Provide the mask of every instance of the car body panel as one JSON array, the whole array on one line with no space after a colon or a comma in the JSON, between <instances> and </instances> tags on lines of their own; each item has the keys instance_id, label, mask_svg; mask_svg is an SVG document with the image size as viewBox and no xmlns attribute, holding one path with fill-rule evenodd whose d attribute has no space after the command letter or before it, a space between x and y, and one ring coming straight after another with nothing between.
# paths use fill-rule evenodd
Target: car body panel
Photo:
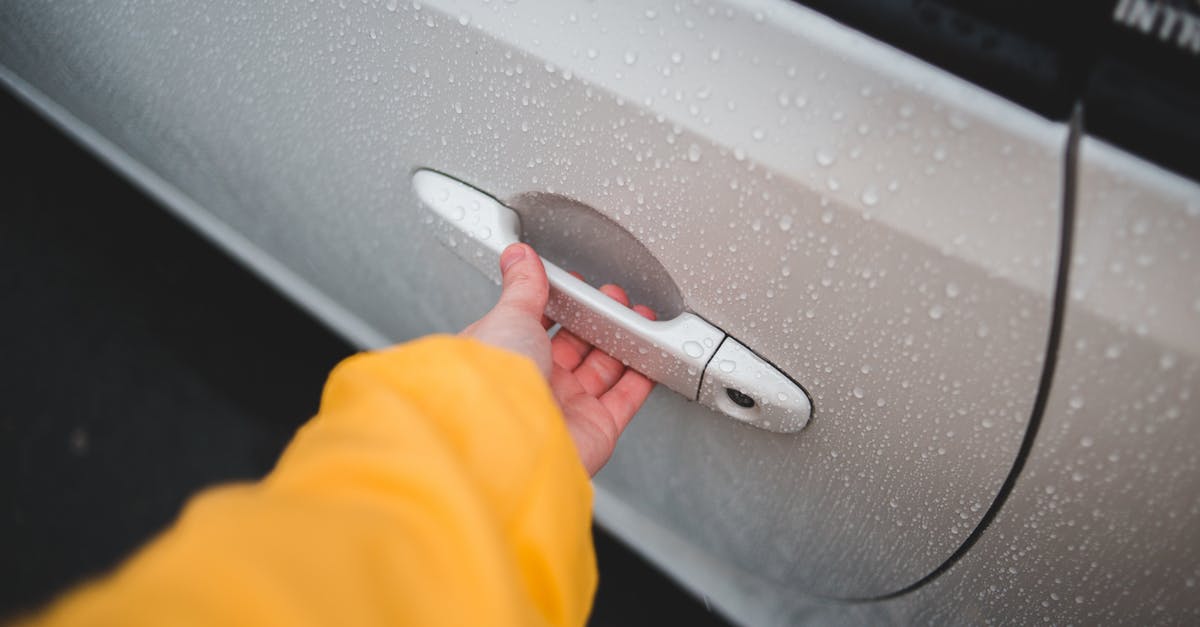
<instances>
[{"instance_id":1,"label":"car body panel","mask_svg":"<svg viewBox=\"0 0 1200 627\"><path fill-rule=\"evenodd\" d=\"M422 233L407 174L422 166L456 175L503 199L540 191L565 195L624 225L672 275L687 307L734 335L807 387L816 404L816 418L802 436L787 438L757 432L660 392L598 484L740 568L759 571L782 587L835 597L869 597L896 591L935 569L962 543L996 496L1019 446L1040 376L1054 279L1063 129L794 5L736 2L677 14L672 4L613 7L602 12L586 4L313 5L297 13L236 1L223 7L165 4L138 8L118 1L109 7L35 7L26 19L82 45L53 51L72 72L46 74L38 54L10 55L3 62L20 73L22 61L37 86L315 287L392 339L459 327L483 310L492 292ZM43 44L35 29L6 33L9 52ZM960 174L955 163L987 163L987 167ZM722 41L746 44L721 52Z\"/></svg>"},{"instance_id":2,"label":"car body panel","mask_svg":"<svg viewBox=\"0 0 1200 627\"><path fill-rule=\"evenodd\" d=\"M977 622L985 616L1018 624L1195 624L1200 617L1200 446L1200 401L1197 397L1200 355L1200 185L1095 139L1084 138L1079 146L1071 260L1062 335L1051 390L1036 440L1011 495L977 544L946 573L918 591L870 609L882 616L920 617L931 622Z\"/></svg>"},{"instance_id":3,"label":"car body panel","mask_svg":"<svg viewBox=\"0 0 1200 627\"><path fill-rule=\"evenodd\" d=\"M646 3L527 2L317 3L288 8L234 1L213 5L108 1L84 6L15 2L0 9L0 60L6 81L179 212L364 348L462 326L484 312L496 294L491 283L438 244L424 228L409 177L422 166L452 174L518 206L533 193L557 194L624 227L668 272L684 306L721 327L798 380L814 397L814 420L800 435L782 436L739 425L663 389L656 392L597 481L597 517L739 621L770 623L805 617L920 616L951 608L920 590L880 604L837 604L822 598L861 599L894 594L936 571L965 543L992 506L1021 451L1045 364L1057 275L1069 130L801 7L782 2ZM995 574L966 558L933 582L961 598L987 579L953 588L958 572ZM618 280L648 290L615 259L586 259L596 281ZM1036 498L1013 516L1052 506Z\"/></svg>"}]
</instances>

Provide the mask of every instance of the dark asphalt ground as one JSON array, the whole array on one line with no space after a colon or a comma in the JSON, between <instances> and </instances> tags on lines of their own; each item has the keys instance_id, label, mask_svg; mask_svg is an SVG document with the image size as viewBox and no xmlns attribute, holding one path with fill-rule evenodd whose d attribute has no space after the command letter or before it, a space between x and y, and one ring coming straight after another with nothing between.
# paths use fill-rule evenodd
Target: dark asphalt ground
<instances>
[{"instance_id":1,"label":"dark asphalt ground","mask_svg":"<svg viewBox=\"0 0 1200 627\"><path fill-rule=\"evenodd\" d=\"M0 483L0 618L41 605L72 584L106 570L172 520L189 494L216 482L259 477L268 470L294 430L314 411L326 372L352 348L174 218L11 97L0 93L0 279L0 462L4 469ZM591 625L724 624L720 618L602 530L596 529L601 582Z\"/></svg>"}]
</instances>

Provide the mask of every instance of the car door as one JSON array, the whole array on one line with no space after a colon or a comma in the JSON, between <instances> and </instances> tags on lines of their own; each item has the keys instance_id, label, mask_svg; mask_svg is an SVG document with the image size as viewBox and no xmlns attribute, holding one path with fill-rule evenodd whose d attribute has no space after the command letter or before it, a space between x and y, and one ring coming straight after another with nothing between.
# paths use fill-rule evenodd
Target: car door
<instances>
[{"instance_id":1,"label":"car door","mask_svg":"<svg viewBox=\"0 0 1200 627\"><path fill-rule=\"evenodd\" d=\"M999 495L1019 453L1041 381L1059 262L1067 124L1052 121L796 4L753 0L698 2L473 2L453 0L269 3L99 0L88 5L9 2L0 10L2 78L197 226L364 348L461 327L485 311L497 293L490 280L439 240L412 179L420 169L443 173L519 210L532 242L562 268L582 268L590 283L618 282L671 317L692 314L744 346L807 393L812 417L798 433L779 433L749 425L660 385L596 481L597 517L629 543L745 621L799 596L870 600L918 584L964 545ZM623 244L583 247L589 232Z\"/></svg>"}]
</instances>

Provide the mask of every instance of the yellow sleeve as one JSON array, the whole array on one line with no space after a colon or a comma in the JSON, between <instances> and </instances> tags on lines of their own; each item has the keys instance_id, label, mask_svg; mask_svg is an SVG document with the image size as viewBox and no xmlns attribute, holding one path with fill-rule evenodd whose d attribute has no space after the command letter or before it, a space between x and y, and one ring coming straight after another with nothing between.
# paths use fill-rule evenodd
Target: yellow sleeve
<instances>
[{"instance_id":1,"label":"yellow sleeve","mask_svg":"<svg viewBox=\"0 0 1200 627\"><path fill-rule=\"evenodd\" d=\"M176 523L112 574L72 592L31 621L43 625L495 625L582 625L588 613L597 578L590 528L592 489L549 390L531 360L466 339L434 336L380 352L357 355L342 362L328 379L318 415L300 430L273 471L261 482L217 487L192 498Z\"/></svg>"}]
</instances>

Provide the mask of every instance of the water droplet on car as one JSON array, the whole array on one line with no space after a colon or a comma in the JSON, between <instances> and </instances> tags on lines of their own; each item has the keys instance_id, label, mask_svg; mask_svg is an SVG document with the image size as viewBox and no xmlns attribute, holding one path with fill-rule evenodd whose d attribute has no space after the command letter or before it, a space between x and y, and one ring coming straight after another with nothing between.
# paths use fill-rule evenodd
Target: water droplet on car
<instances>
[{"instance_id":1,"label":"water droplet on car","mask_svg":"<svg viewBox=\"0 0 1200 627\"><path fill-rule=\"evenodd\" d=\"M861 193L860 199L865 206L872 207L878 204L880 198L877 191L872 187L868 187Z\"/></svg>"}]
</instances>

